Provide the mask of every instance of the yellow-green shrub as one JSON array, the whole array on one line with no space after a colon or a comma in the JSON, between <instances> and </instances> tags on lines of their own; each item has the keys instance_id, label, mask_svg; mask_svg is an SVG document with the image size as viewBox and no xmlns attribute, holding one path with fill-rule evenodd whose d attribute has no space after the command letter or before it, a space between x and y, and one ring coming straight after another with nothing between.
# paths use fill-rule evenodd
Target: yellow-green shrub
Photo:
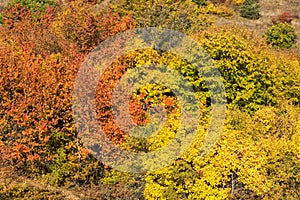
<instances>
[{"instance_id":1,"label":"yellow-green shrub","mask_svg":"<svg viewBox=\"0 0 300 200\"><path fill-rule=\"evenodd\" d=\"M299 103L299 91L300 81L300 67L299 63L295 57L284 55L276 55L264 45L264 41L244 30L237 27L229 27L217 28L201 33L201 35L196 37L206 51L207 51L218 67L224 79L226 90L228 103L234 105L244 108L250 111L258 109L260 105L278 105L280 99L288 98L293 100L295 104Z\"/></svg>"},{"instance_id":2,"label":"yellow-green shrub","mask_svg":"<svg viewBox=\"0 0 300 200\"><path fill-rule=\"evenodd\" d=\"M122 15L130 14L135 20L138 24L139 27L161 27L188 33L196 30L200 30L208 26L214 22L214 17L207 15L208 11L205 6L203 8L202 6L198 7L198 5L191 0L184 0L180 1L172 0L156 0L152 1L142 0L134 0L132 1L121 0L117 1L113 1L113 9Z\"/></svg>"},{"instance_id":3,"label":"yellow-green shrub","mask_svg":"<svg viewBox=\"0 0 300 200\"><path fill-rule=\"evenodd\" d=\"M200 157L198 152L201 145L203 133L199 132L200 137L195 140L194 145L182 158L175 161L169 166L152 173L149 173L146 179L145 195L146 199L225 199L237 197L245 199L254 199L258 198L271 199L281 199L284 195L288 198L293 199L298 195L299 179L299 147L296 145L299 140L299 109L287 103L283 103L280 107L264 107L256 112L252 118L248 113L237 110L231 110L228 114L228 118L220 138L214 149L204 158ZM282 124L289 124L288 128L283 128Z\"/></svg>"}]
</instances>

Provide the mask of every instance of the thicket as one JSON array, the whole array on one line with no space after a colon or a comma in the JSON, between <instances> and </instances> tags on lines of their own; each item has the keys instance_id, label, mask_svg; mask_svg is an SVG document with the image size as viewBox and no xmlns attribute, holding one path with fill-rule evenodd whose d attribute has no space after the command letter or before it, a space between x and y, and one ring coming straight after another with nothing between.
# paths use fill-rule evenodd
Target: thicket
<instances>
[{"instance_id":1,"label":"thicket","mask_svg":"<svg viewBox=\"0 0 300 200\"><path fill-rule=\"evenodd\" d=\"M221 27L213 27L214 17L229 12L209 4L199 6L192 1L122 1L100 10L94 9L97 2L76 0L63 4L50 3L40 4L18 2L10 5L3 11L0 29L0 135L1 170L4 167L16 172L18 176L36 177L59 187L88 186L102 190L96 198L121 199L280 199L298 199L300 186L300 151L299 147L300 137L300 66L296 56L272 51L263 40L243 29L229 26ZM205 158L199 156L199 151L210 121L210 94L203 78L189 62L170 52L162 52L156 49L137 50L118 58L99 80L95 104L100 125L109 139L126 150L149 152L164 146L173 140L180 125L180 110L176 97L169 88L153 84L145 85L134 92L130 101L130 115L137 124L144 125L150 121L148 111L153 104L159 104L167 110L167 121L157 133L145 139L131 137L120 128L114 120L110 102L115 84L130 69L151 63L165 65L176 70L190 82L197 96L201 110L201 117L195 141L183 156L164 168L138 176L119 172L100 163L82 144L75 127L72 111L72 95L75 77L79 67L90 52L103 41L123 31L143 26L155 26L169 28L188 33L206 50L221 73L225 84L228 111L225 125L217 143ZM11 187L0 183L0 198L28 198L28 191L33 187ZM157 75L157 79L165 79Z\"/></svg>"},{"instance_id":2,"label":"thicket","mask_svg":"<svg viewBox=\"0 0 300 200\"><path fill-rule=\"evenodd\" d=\"M45 12L38 21L25 6L18 4L8 7L3 13L3 25L0 38L1 48L0 52L1 64L1 79L0 121L2 166L8 165L23 173L30 175L48 174L51 182L60 185L67 185L96 183L103 174L103 166L82 146L75 130L72 113L72 95L74 79L79 66L87 52L95 47L102 41L110 36L133 27L133 20L129 17L122 18L108 10L104 13L94 13L91 5L80 1L75 1L58 8L52 7L47 7Z\"/></svg>"},{"instance_id":3,"label":"thicket","mask_svg":"<svg viewBox=\"0 0 300 200\"><path fill-rule=\"evenodd\" d=\"M222 28L214 28L194 36L211 56L223 76L225 84L229 109L227 114L228 118L218 143L206 158L199 156L199 151L208 125L209 107L204 108L204 116L200 122L200 127L193 145L186 154L163 169L147 174L146 178L145 195L146 199L241 199L258 199L279 198L283 195L289 198L295 198L300 194L296 192L299 187L297 156L300 150L295 146L299 138L299 91L299 64L296 58L283 56L277 57L263 45L264 41L257 38L253 39L250 33L236 27L226 27ZM164 145L174 136L165 130L158 139L154 138L149 139L157 148ZM201 80L196 74L188 73L192 80ZM199 84L201 93L205 92L203 84ZM168 62L171 66L176 59L172 58ZM180 122L172 121L173 128ZM181 69L185 70L185 63Z\"/></svg>"},{"instance_id":4,"label":"thicket","mask_svg":"<svg viewBox=\"0 0 300 200\"><path fill-rule=\"evenodd\" d=\"M184 0L180 1L173 0L163 1L159 0L149 1L145 0L121 1L115 1L112 5L114 10L122 15L130 14L137 24L137 27L157 27L166 28L179 31L185 33L189 33L203 30L204 29L214 23L217 16L229 17L233 15L233 11L226 7L221 5L215 6L211 3L204 3L201 1Z\"/></svg>"}]
</instances>

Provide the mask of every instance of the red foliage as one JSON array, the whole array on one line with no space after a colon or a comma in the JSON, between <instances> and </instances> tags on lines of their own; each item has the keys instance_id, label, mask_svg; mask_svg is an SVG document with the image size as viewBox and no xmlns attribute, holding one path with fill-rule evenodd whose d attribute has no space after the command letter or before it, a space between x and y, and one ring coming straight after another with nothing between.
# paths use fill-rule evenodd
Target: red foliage
<instances>
[{"instance_id":1,"label":"red foliage","mask_svg":"<svg viewBox=\"0 0 300 200\"><path fill-rule=\"evenodd\" d=\"M284 12L282 13L277 17L272 19L272 21L275 25L276 24L280 22L283 23L288 22L286 23L291 23L293 19L293 16L288 12Z\"/></svg>"},{"instance_id":2,"label":"red foliage","mask_svg":"<svg viewBox=\"0 0 300 200\"><path fill-rule=\"evenodd\" d=\"M110 140L116 144L122 143L128 134L123 131L118 125L114 118L111 105L112 99L113 91L121 77L123 76L126 71L128 67L126 65L116 64L113 67L106 70L99 81L97 89L96 101L97 111L97 116L100 123L101 128L106 135L107 135ZM130 100L129 106L129 110L132 118L134 122L141 125L146 123L146 117L145 119L146 111L142 107L142 103L136 98ZM128 122L130 119L125 118L121 120L125 123ZM128 113L125 109L123 113Z\"/></svg>"},{"instance_id":3,"label":"red foliage","mask_svg":"<svg viewBox=\"0 0 300 200\"><path fill-rule=\"evenodd\" d=\"M118 124L114 117L112 110L112 99L113 91L121 77L125 74L126 70L130 67L132 67L132 62L130 66L126 62L126 56L115 62L112 68L106 70L103 74L98 84L96 96L97 117L100 123L101 128L106 135L116 144L121 144L125 139L127 137L130 130L124 131ZM142 93L132 94L128 107L129 111L130 119L122 115L117 115L122 117L122 123L127 125L131 124L131 120L137 125L141 126L145 125L150 122L149 114L146 112L151 109L151 105L153 105L153 100L147 96L149 95L144 92ZM164 95L163 96L160 102L156 102L162 104L168 113L175 112L176 98ZM126 107L122 107L116 112L121 113L129 113ZM122 97L120 97L119 101L122 101ZM117 104L119 102L113 102Z\"/></svg>"},{"instance_id":4,"label":"red foliage","mask_svg":"<svg viewBox=\"0 0 300 200\"><path fill-rule=\"evenodd\" d=\"M69 4L65 9L67 10L66 14L62 14L60 17L60 21L61 31L67 39L75 43L79 46L81 52L89 52L98 45L104 40L116 34L117 33L134 27L134 21L128 16L121 18L117 13L113 13L110 8L104 12L100 12L99 14L94 14L93 8L79 1L76 1Z\"/></svg>"},{"instance_id":5,"label":"red foliage","mask_svg":"<svg viewBox=\"0 0 300 200\"><path fill-rule=\"evenodd\" d=\"M36 165L43 166L53 159L51 150L64 141L59 141L54 145L53 133L58 133L70 141L75 140L76 133L73 121L72 108L72 97L73 85L76 73L86 54L104 40L117 33L132 27L134 23L130 17L121 18L110 11L98 15L87 10L88 5L75 3L59 8L48 8L45 14L39 19L33 19L30 11L19 5L11 7L3 13L3 26L0 26L0 130L0 144L2 156L1 165L10 163L17 167L25 167L34 162Z\"/></svg>"}]
</instances>

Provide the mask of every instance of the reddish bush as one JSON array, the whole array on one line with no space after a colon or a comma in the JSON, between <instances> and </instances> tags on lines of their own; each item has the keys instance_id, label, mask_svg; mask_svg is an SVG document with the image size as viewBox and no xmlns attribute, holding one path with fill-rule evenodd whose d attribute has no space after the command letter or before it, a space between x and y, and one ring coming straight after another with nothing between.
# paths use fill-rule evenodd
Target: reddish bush
<instances>
[{"instance_id":1,"label":"reddish bush","mask_svg":"<svg viewBox=\"0 0 300 200\"><path fill-rule=\"evenodd\" d=\"M283 23L288 22L286 23L291 23L293 19L293 16L288 12L284 12L282 13L277 17L272 19L272 21L275 25L276 24L280 22Z\"/></svg>"},{"instance_id":2,"label":"reddish bush","mask_svg":"<svg viewBox=\"0 0 300 200\"><path fill-rule=\"evenodd\" d=\"M97 14L90 11L87 4L73 2L60 8L48 8L45 14L39 19L34 19L29 10L19 5L11 7L3 13L3 26L0 26L0 138L0 144L3 163L12 165L27 170L45 170L51 161L57 157L57 149L65 146L66 153L81 151L77 146L76 133L73 121L72 108L72 97L73 85L76 73L86 54L103 40L117 33L133 27L133 20L129 17L120 18L110 11ZM80 152L72 156L67 156L67 160L80 158L84 159L89 157L84 155L79 156ZM86 154L83 149L81 153Z\"/></svg>"},{"instance_id":3,"label":"reddish bush","mask_svg":"<svg viewBox=\"0 0 300 200\"><path fill-rule=\"evenodd\" d=\"M134 26L134 22L131 17L127 16L121 18L118 14L114 13L109 9L100 13L96 14L93 7L80 1L74 1L69 4L64 8L65 12L62 13L55 24L60 32L67 38L78 45L81 52L89 52L107 38L112 36L119 32L121 32L131 28Z\"/></svg>"}]
</instances>

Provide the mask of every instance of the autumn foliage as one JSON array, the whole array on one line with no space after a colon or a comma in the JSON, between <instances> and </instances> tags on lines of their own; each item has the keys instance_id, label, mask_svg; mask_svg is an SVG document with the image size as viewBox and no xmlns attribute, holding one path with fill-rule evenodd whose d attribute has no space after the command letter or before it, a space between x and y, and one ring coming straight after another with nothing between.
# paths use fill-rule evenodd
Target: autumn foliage
<instances>
[{"instance_id":1,"label":"autumn foliage","mask_svg":"<svg viewBox=\"0 0 300 200\"><path fill-rule=\"evenodd\" d=\"M1 93L0 110L1 150L4 160L2 165L8 164L27 171L47 172L51 171L50 163L57 163L57 158L62 158L65 153L65 161L76 162L77 158L82 159L78 165L84 165L85 159L90 159L87 152L81 147L77 138L72 116L72 92L75 75L86 53L108 37L116 33L133 27L133 21L128 17L121 18L109 11L97 14L91 12L91 6L82 2L73 2L59 8L48 7L45 13L38 19L33 18L29 10L19 4L8 8L3 13L0 41L1 45L0 53L1 63L0 93ZM106 31L102 31L103 27Z\"/></svg>"},{"instance_id":2,"label":"autumn foliage","mask_svg":"<svg viewBox=\"0 0 300 200\"><path fill-rule=\"evenodd\" d=\"M286 23L284 22L291 23L293 21L293 17L291 13L287 12L285 12L281 13L278 17L272 19L273 24L282 23Z\"/></svg>"},{"instance_id":3,"label":"autumn foliage","mask_svg":"<svg viewBox=\"0 0 300 200\"><path fill-rule=\"evenodd\" d=\"M24 177L37 181L42 180L59 188L56 192L62 197L64 193L60 189L74 187L74 194L84 194L86 199L270 199L299 199L300 193L300 113L300 65L296 55L290 52L281 52L270 49L263 39L245 29L234 26L213 26L217 17L234 15L232 11L221 5L229 1L218 0L210 1L175 0L135 1L117 0L99 9L99 1L76 0L63 2L47 1L41 4L36 0L29 3L25 0L16 0L1 11L0 43L0 172L11 174L9 178ZM163 168L143 174L134 175L117 171L97 160L83 144L75 125L72 109L72 98L75 80L80 67L89 54L104 41L119 33L139 27L154 26L173 29L188 34L203 47L221 73L226 91L227 109L225 124L217 142L206 157L199 156L199 151L210 123L211 105L210 93L204 79L191 63L172 52L166 52L153 48L132 51L118 58L103 73L98 82L95 99L97 118L101 128L109 139L116 145L129 151L147 153L168 145L174 139L181 124L180 102L170 88L156 84L146 84L132 92L129 104L129 113L131 118L137 125L144 126L151 121L149 111L158 105L165 109L167 116L163 127L148 138L135 138L122 129L115 120L112 108L112 100L114 89L124 75L132 69L149 64L164 65L179 72L190 84L197 98L201 112L201 117L195 140L186 153ZM27 192L38 186L14 186L0 181L0 198L30 198L29 193L36 198L43 198L39 192ZM293 17L288 13L282 13L274 22L290 23ZM154 73L147 75L156 80L164 80L165 76L159 76ZM118 48L124 41L115 41ZM126 108L119 108L118 112L127 111ZM129 118L123 117L122 121L127 122ZM50 194L45 188L42 193ZM236 0L239 5L244 1ZM113 47L107 51L115 51ZM167 80L173 83L177 80Z\"/></svg>"}]
</instances>

